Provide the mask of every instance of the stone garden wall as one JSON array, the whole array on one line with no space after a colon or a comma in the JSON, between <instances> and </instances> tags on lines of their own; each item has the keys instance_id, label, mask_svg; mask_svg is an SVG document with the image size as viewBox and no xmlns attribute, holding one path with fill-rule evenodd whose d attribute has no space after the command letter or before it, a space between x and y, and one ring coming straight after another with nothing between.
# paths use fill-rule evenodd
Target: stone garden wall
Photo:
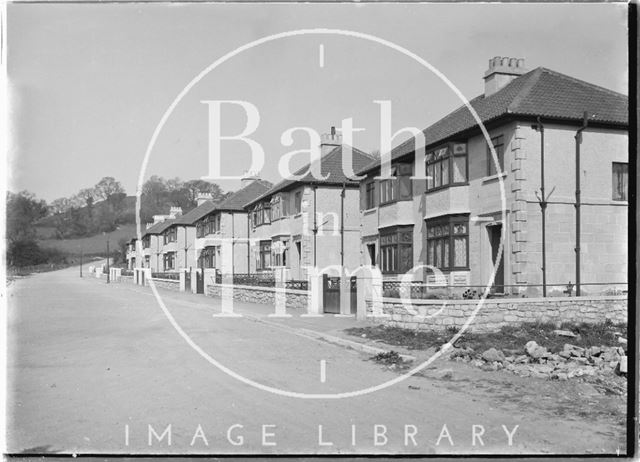
<instances>
[{"instance_id":1,"label":"stone garden wall","mask_svg":"<svg viewBox=\"0 0 640 462\"><path fill-rule=\"evenodd\" d=\"M239 285L209 284L206 289L206 295L213 297L221 297L223 287L232 287L234 300L245 302L265 304L275 306L276 289L269 287L247 286ZM307 310L309 293L307 291L292 289L286 289L286 307L303 310Z\"/></svg>"},{"instance_id":2,"label":"stone garden wall","mask_svg":"<svg viewBox=\"0 0 640 462\"><path fill-rule=\"evenodd\" d=\"M627 323L627 295L614 295L610 296L569 297L526 299L489 299L485 301L469 327L470 331L481 332L497 331L504 326L536 321L561 323L567 321L597 323L610 320L614 323ZM389 325L406 328L419 329L444 329L451 326L460 327L466 322L478 305L479 300L413 300L408 307L403 305L399 299L382 298L381 305L376 311L383 314L379 319ZM367 299L367 316L373 316L373 303Z\"/></svg>"},{"instance_id":3,"label":"stone garden wall","mask_svg":"<svg viewBox=\"0 0 640 462\"><path fill-rule=\"evenodd\" d=\"M179 280L164 279L156 278L151 278L157 288L161 288L170 290L175 291L179 291L180 287ZM148 279L145 280L145 285L148 286L150 285Z\"/></svg>"}]
</instances>

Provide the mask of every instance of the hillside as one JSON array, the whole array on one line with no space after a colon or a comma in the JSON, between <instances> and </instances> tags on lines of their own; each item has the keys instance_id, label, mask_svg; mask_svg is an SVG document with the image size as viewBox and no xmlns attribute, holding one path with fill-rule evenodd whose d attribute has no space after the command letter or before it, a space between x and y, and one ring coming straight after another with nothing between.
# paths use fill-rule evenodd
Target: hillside
<instances>
[{"instance_id":1,"label":"hillside","mask_svg":"<svg viewBox=\"0 0 640 462\"><path fill-rule=\"evenodd\" d=\"M81 251L85 255L97 255L106 253L106 242L108 237L109 241L110 251L113 252L119 249L119 241L124 238L128 240L135 236L136 230L135 224L124 224L114 231L104 234L100 234L89 237L70 239L39 239L38 242L44 248L56 249L62 252L66 255L75 256L80 255Z\"/></svg>"}]
</instances>

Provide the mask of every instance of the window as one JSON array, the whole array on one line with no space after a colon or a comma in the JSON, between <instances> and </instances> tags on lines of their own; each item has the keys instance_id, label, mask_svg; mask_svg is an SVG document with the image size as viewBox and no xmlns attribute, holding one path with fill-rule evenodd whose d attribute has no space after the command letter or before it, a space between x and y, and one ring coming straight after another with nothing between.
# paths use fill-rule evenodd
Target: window
<instances>
[{"instance_id":1,"label":"window","mask_svg":"<svg viewBox=\"0 0 640 462\"><path fill-rule=\"evenodd\" d=\"M287 256L289 244L288 241L274 241L272 248L272 259L274 266L287 266Z\"/></svg>"},{"instance_id":2,"label":"window","mask_svg":"<svg viewBox=\"0 0 640 462\"><path fill-rule=\"evenodd\" d=\"M299 191L295 193L294 200L294 214L298 214L301 213L302 201L302 193L303 192Z\"/></svg>"},{"instance_id":3,"label":"window","mask_svg":"<svg viewBox=\"0 0 640 462\"><path fill-rule=\"evenodd\" d=\"M176 242L177 238L177 229L174 227L172 227L164 233L164 244L167 244L172 242Z\"/></svg>"},{"instance_id":4,"label":"window","mask_svg":"<svg viewBox=\"0 0 640 462\"><path fill-rule=\"evenodd\" d=\"M427 221L427 264L442 270L468 269L468 242L469 238L468 225L468 216L451 216Z\"/></svg>"},{"instance_id":5,"label":"window","mask_svg":"<svg viewBox=\"0 0 640 462\"><path fill-rule=\"evenodd\" d=\"M164 254L163 258L164 260L164 270L167 271L175 269L175 252L171 252Z\"/></svg>"},{"instance_id":6,"label":"window","mask_svg":"<svg viewBox=\"0 0 640 462\"><path fill-rule=\"evenodd\" d=\"M382 273L391 274L405 273L413 267L413 250L412 246L413 234L413 226L404 226L400 227L394 227L380 232L380 266Z\"/></svg>"},{"instance_id":7,"label":"window","mask_svg":"<svg viewBox=\"0 0 640 462\"><path fill-rule=\"evenodd\" d=\"M280 196L278 195L279 196L274 196L271 200L271 215L270 217L271 221L277 220L283 216L282 213L282 201Z\"/></svg>"},{"instance_id":8,"label":"window","mask_svg":"<svg viewBox=\"0 0 640 462\"><path fill-rule=\"evenodd\" d=\"M258 265L258 269L267 269L271 267L271 241L260 241L259 254Z\"/></svg>"},{"instance_id":9,"label":"window","mask_svg":"<svg viewBox=\"0 0 640 462\"><path fill-rule=\"evenodd\" d=\"M196 236L197 238L201 238L205 236L205 224L204 220L201 220L197 222L196 227Z\"/></svg>"},{"instance_id":10,"label":"window","mask_svg":"<svg viewBox=\"0 0 640 462\"><path fill-rule=\"evenodd\" d=\"M146 255L144 259L144 266L145 268L149 268L150 266L150 256Z\"/></svg>"},{"instance_id":11,"label":"window","mask_svg":"<svg viewBox=\"0 0 640 462\"><path fill-rule=\"evenodd\" d=\"M496 154L500 171L504 171L504 135L500 135L495 137L491 138L491 141ZM497 174L496 165L490 149L487 145L487 175L492 176Z\"/></svg>"},{"instance_id":12,"label":"window","mask_svg":"<svg viewBox=\"0 0 640 462\"><path fill-rule=\"evenodd\" d=\"M628 163L622 163L614 162L612 165L612 189L613 193L612 197L614 200L628 201Z\"/></svg>"},{"instance_id":13,"label":"window","mask_svg":"<svg viewBox=\"0 0 640 462\"><path fill-rule=\"evenodd\" d=\"M365 184L365 210L371 209L376 206L375 195L375 181L371 181Z\"/></svg>"},{"instance_id":14,"label":"window","mask_svg":"<svg viewBox=\"0 0 640 462\"><path fill-rule=\"evenodd\" d=\"M411 180L412 172L412 164L403 163L392 166L391 171L391 176L396 177L379 181L380 199L380 203L381 205L399 200L408 200L412 199L412 184Z\"/></svg>"},{"instance_id":15,"label":"window","mask_svg":"<svg viewBox=\"0 0 640 462\"><path fill-rule=\"evenodd\" d=\"M144 237L143 237L142 241L143 245L143 248L149 248L150 246L150 236L148 235Z\"/></svg>"},{"instance_id":16,"label":"window","mask_svg":"<svg viewBox=\"0 0 640 462\"><path fill-rule=\"evenodd\" d=\"M199 266L202 268L215 268L216 260L216 248L211 246L212 247L206 247L201 251L200 256Z\"/></svg>"},{"instance_id":17,"label":"window","mask_svg":"<svg viewBox=\"0 0 640 462\"><path fill-rule=\"evenodd\" d=\"M451 143L450 144L427 153L425 159L425 171L427 178L427 191L433 190L457 184L466 184L468 176L467 157L466 143Z\"/></svg>"}]
</instances>

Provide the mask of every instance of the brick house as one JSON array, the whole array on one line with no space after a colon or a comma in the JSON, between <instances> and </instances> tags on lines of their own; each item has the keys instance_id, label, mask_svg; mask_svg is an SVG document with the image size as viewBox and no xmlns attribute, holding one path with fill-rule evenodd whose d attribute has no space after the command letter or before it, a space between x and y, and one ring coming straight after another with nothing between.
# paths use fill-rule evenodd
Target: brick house
<instances>
[{"instance_id":1,"label":"brick house","mask_svg":"<svg viewBox=\"0 0 640 462\"><path fill-rule=\"evenodd\" d=\"M278 268L287 273L289 279L300 280L306 279L308 267L314 266L319 268L344 263L345 267L353 269L359 265L359 221L358 204L359 200L358 183L346 177L342 167L343 151L341 136L333 132L322 136L320 168L323 177L329 175L325 180L316 180L310 172L298 180L285 179L255 199L246 203L245 208L249 213L249 236L252 242L250 263L252 272L271 272ZM357 171L370 163L374 157L352 147L352 170ZM302 175L311 168L308 163L293 174Z\"/></svg>"},{"instance_id":2,"label":"brick house","mask_svg":"<svg viewBox=\"0 0 640 462\"><path fill-rule=\"evenodd\" d=\"M227 240L230 246L232 267L229 272L238 273L249 273L248 217L243 205L261 195L272 186L271 182L253 178L246 178L241 189L231 194L217 205L211 202L203 204L202 208L197 214L197 219L192 221L195 226L193 237L193 260L199 268L213 268L222 270L222 261L221 254L223 240Z\"/></svg>"},{"instance_id":3,"label":"brick house","mask_svg":"<svg viewBox=\"0 0 640 462\"><path fill-rule=\"evenodd\" d=\"M544 177L546 200L546 282L551 285L575 283L576 211L576 134L584 122L584 112L588 115L586 128L582 131L580 147L581 219L581 279L583 283L625 283L627 270L628 154L628 97L621 94L542 67L527 72L522 59L496 57L489 61L489 68L484 75L485 92L469 102L487 129L498 159L498 167L477 122L464 105L424 130L425 149L416 149L415 140L410 139L391 150L392 168L396 179L374 180L380 173L380 162L373 162L358 173L368 175L360 184L361 264L376 264L387 278L395 278L416 266L429 264L442 270L449 285L483 286L488 283L497 260L500 241L503 235L504 253L495 275L494 288L496 292L514 292L512 285L530 285L528 293L539 294L542 281L542 216L540 198L542 153L544 152ZM422 269L415 272L415 279L425 281L432 272ZM506 211L503 217L500 178L504 185ZM581 291L595 293L602 288L586 284ZM411 179L416 172L425 179Z\"/></svg>"}]
</instances>

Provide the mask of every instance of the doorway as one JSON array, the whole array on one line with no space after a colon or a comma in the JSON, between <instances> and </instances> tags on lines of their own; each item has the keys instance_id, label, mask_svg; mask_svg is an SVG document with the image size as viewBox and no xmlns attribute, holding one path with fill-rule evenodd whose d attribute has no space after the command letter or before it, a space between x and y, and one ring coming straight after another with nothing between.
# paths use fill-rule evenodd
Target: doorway
<instances>
[{"instance_id":1,"label":"doorway","mask_svg":"<svg viewBox=\"0 0 640 462\"><path fill-rule=\"evenodd\" d=\"M502 232L502 224L496 224L494 225L487 226L487 228L491 250L492 264L492 271L495 266L499 256L500 244ZM494 281L492 288L492 293L504 293L504 246L503 244L502 257L496 270Z\"/></svg>"},{"instance_id":2,"label":"doorway","mask_svg":"<svg viewBox=\"0 0 640 462\"><path fill-rule=\"evenodd\" d=\"M376 266L376 247L375 243L371 243L366 245L370 261L370 265L372 266Z\"/></svg>"}]
</instances>

